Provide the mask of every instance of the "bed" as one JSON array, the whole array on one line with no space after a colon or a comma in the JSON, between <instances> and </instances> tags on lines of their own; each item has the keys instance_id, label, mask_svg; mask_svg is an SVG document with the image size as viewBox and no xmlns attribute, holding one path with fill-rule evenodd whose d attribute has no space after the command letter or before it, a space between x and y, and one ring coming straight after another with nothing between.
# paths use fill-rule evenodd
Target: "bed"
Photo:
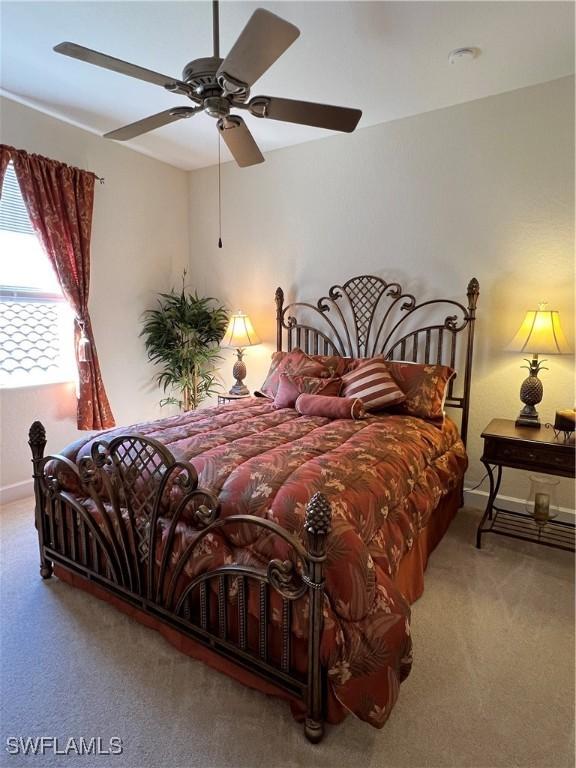
<instances>
[{"instance_id":1,"label":"bed","mask_svg":"<svg viewBox=\"0 0 576 768\"><path fill-rule=\"evenodd\" d=\"M30 427L41 576L47 580L52 574L109 602L160 632L181 650L266 693L287 698L309 741L321 741L325 722L339 722L349 711L378 728L385 724L412 663L409 604L421 594L427 557L445 532L461 502L463 477L467 464L465 445L469 412L475 313L480 288L475 278L468 284L466 305L452 299L421 300L379 277L362 275L333 288L315 303L285 303L282 289L276 291L277 350L352 359L375 358L448 365L459 373L446 387L446 412L460 413L459 429L448 415L439 425L402 413L374 413L359 421L300 415L294 408L275 408L267 398L255 398L115 430L79 441L58 454L45 456L46 434L40 421Z\"/></svg>"}]
</instances>

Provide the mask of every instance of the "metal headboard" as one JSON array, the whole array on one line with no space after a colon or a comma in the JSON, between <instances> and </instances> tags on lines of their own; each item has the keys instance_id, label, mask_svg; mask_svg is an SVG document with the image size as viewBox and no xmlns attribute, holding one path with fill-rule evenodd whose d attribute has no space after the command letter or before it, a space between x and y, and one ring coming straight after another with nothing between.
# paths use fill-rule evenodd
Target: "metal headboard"
<instances>
[{"instance_id":1,"label":"metal headboard","mask_svg":"<svg viewBox=\"0 0 576 768\"><path fill-rule=\"evenodd\" d=\"M399 283L388 283L381 278L370 275L361 275L350 279L342 285L331 286L327 295L319 299L316 304L297 302L284 306L284 292L280 287L276 290L277 326L277 350L284 350L284 338L287 351L297 347L309 354L333 354L351 358L382 356L386 359L448 365L458 371L458 381L450 380L445 406L462 410L460 434L466 443L469 414L475 315L480 286L476 277L470 280L467 290L467 306L450 299L437 299L418 302L414 295L404 292ZM460 395L455 394L455 385L462 390Z\"/></svg>"}]
</instances>

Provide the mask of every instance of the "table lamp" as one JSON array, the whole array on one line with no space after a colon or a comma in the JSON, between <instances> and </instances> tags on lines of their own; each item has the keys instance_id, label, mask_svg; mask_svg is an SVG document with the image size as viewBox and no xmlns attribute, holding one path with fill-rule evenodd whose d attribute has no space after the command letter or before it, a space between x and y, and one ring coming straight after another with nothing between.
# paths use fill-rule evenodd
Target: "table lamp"
<instances>
[{"instance_id":1,"label":"table lamp","mask_svg":"<svg viewBox=\"0 0 576 768\"><path fill-rule=\"evenodd\" d=\"M539 428L540 424L539 416L535 406L542 401L543 393L543 386L538 376L540 369L549 370L541 364L547 361L538 359L540 354L564 354L569 352L569 346L560 325L559 315L558 311L548 310L546 303L541 303L538 310L527 311L526 315L518 331L506 349L513 352L523 352L528 351L533 355L531 359L524 358L529 365L521 367L529 369L529 376L523 381L520 391L520 399L524 405L516 421L516 426L527 426Z\"/></svg>"},{"instance_id":2,"label":"table lamp","mask_svg":"<svg viewBox=\"0 0 576 768\"><path fill-rule=\"evenodd\" d=\"M235 383L229 391L229 394L246 395L250 392L243 382L247 372L243 357L245 347L252 346L260 343L260 339L255 332L250 318L244 312L239 311L230 317L229 323L221 345L232 348L236 348L237 352L237 359L234 364L233 369L233 375L235 379Z\"/></svg>"}]
</instances>

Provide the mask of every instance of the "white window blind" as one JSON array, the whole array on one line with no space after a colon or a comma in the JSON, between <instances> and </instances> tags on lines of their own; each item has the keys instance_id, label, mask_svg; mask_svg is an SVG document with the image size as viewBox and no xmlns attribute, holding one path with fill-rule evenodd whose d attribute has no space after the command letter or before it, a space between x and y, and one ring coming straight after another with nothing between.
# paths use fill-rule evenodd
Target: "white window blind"
<instances>
[{"instance_id":1,"label":"white window blind","mask_svg":"<svg viewBox=\"0 0 576 768\"><path fill-rule=\"evenodd\" d=\"M4 231L16 232L31 235L35 235L18 183L14 169L13 164L9 163L5 175L0 203L0 229Z\"/></svg>"}]
</instances>

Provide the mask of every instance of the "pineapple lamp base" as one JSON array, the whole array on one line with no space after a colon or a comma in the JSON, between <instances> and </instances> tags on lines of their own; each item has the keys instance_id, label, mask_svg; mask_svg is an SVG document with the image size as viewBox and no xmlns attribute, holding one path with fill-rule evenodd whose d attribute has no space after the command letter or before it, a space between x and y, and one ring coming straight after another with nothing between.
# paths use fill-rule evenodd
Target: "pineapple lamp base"
<instances>
[{"instance_id":1,"label":"pineapple lamp base","mask_svg":"<svg viewBox=\"0 0 576 768\"><path fill-rule=\"evenodd\" d=\"M233 375L235 379L235 383L229 391L229 394L238 395L248 395L249 391L243 381L247 373L246 366L243 359L244 349L237 349L237 359L234 364L233 369Z\"/></svg>"},{"instance_id":2,"label":"pineapple lamp base","mask_svg":"<svg viewBox=\"0 0 576 768\"><path fill-rule=\"evenodd\" d=\"M543 395L543 386L541 381L538 377L539 371L543 369L547 370L541 363L545 361L538 361L538 356L534 355L532 360L526 360L529 366L523 366L529 369L529 376L523 381L520 391L520 400L524 405L516 421L516 426L536 428L540 428L541 424L538 412L535 406L541 402Z\"/></svg>"},{"instance_id":3,"label":"pineapple lamp base","mask_svg":"<svg viewBox=\"0 0 576 768\"><path fill-rule=\"evenodd\" d=\"M526 404L519 414L514 425L519 426L535 428L540 428L541 424L538 412L533 405Z\"/></svg>"}]
</instances>

